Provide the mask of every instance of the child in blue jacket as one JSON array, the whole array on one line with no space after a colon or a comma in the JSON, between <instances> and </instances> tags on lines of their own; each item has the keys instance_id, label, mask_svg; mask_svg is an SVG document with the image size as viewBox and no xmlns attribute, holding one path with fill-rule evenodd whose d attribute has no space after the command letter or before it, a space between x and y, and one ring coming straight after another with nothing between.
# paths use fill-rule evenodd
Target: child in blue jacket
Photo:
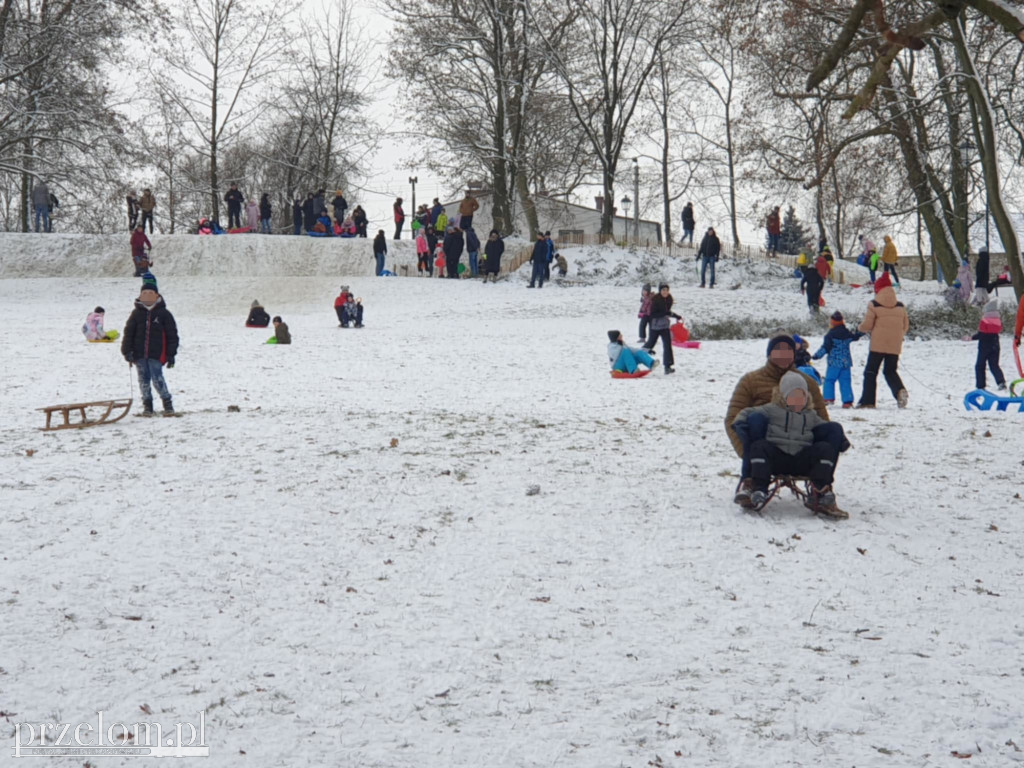
<instances>
[{"instance_id":1,"label":"child in blue jacket","mask_svg":"<svg viewBox=\"0 0 1024 768\"><path fill-rule=\"evenodd\" d=\"M827 404L834 404L835 385L838 380L843 408L853 408L854 398L851 381L852 359L850 344L866 334L859 331L852 332L846 327L842 313L837 310L831 317L831 329L825 336L822 345L813 356L814 359L819 359L827 355L827 367L822 396Z\"/></svg>"}]
</instances>

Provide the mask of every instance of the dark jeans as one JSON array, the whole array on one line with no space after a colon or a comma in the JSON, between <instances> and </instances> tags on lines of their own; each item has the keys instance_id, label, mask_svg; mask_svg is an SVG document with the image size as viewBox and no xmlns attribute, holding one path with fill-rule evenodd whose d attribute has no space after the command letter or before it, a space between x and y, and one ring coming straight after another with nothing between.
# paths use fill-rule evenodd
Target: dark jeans
<instances>
[{"instance_id":1,"label":"dark jeans","mask_svg":"<svg viewBox=\"0 0 1024 768\"><path fill-rule=\"evenodd\" d=\"M680 243L681 245L684 241L688 241L689 245L692 247L693 243L694 229L687 229L684 227L682 240L681 238Z\"/></svg>"},{"instance_id":2,"label":"dark jeans","mask_svg":"<svg viewBox=\"0 0 1024 768\"><path fill-rule=\"evenodd\" d=\"M171 396L163 376L163 366L159 360L145 359L135 361L141 394L143 400L151 402L153 398L151 389L151 385L155 388L166 406L171 400Z\"/></svg>"},{"instance_id":3,"label":"dark jeans","mask_svg":"<svg viewBox=\"0 0 1024 768\"><path fill-rule=\"evenodd\" d=\"M385 268L385 253L375 253L376 264L375 273L376 276L380 276Z\"/></svg>"},{"instance_id":4,"label":"dark jeans","mask_svg":"<svg viewBox=\"0 0 1024 768\"><path fill-rule=\"evenodd\" d=\"M715 282L715 275L716 259L713 257L703 256L701 262L700 282L701 287L705 287L705 279L706 273L710 265L710 285L713 289Z\"/></svg>"},{"instance_id":5,"label":"dark jeans","mask_svg":"<svg viewBox=\"0 0 1024 768\"><path fill-rule=\"evenodd\" d=\"M302 223L300 222L294 222L294 235L301 235L302 229Z\"/></svg>"},{"instance_id":6,"label":"dark jeans","mask_svg":"<svg viewBox=\"0 0 1024 768\"><path fill-rule=\"evenodd\" d=\"M975 368L977 389L984 389L986 385L986 366L990 369L997 385L1001 386L1005 384L1005 378L999 364L1000 350L998 338L993 342L979 341L977 360Z\"/></svg>"},{"instance_id":7,"label":"dark jeans","mask_svg":"<svg viewBox=\"0 0 1024 768\"><path fill-rule=\"evenodd\" d=\"M401 234L404 222L404 220L399 220L401 221L396 221L396 225L394 239L397 240L401 239Z\"/></svg>"},{"instance_id":8,"label":"dark jeans","mask_svg":"<svg viewBox=\"0 0 1024 768\"><path fill-rule=\"evenodd\" d=\"M640 318L639 329L639 333L638 338L643 339L647 339L647 333L649 322L649 316L644 316Z\"/></svg>"},{"instance_id":9,"label":"dark jeans","mask_svg":"<svg viewBox=\"0 0 1024 768\"><path fill-rule=\"evenodd\" d=\"M876 405L877 376L881 366L883 370L885 379L894 397L897 397L900 390L904 389L904 385L897 371L899 356L895 354L885 354L877 352L870 352L865 366L863 387L860 401L860 405Z\"/></svg>"},{"instance_id":10,"label":"dark jeans","mask_svg":"<svg viewBox=\"0 0 1024 768\"><path fill-rule=\"evenodd\" d=\"M137 224L138 220L138 212L128 214L129 222L129 230L132 231L134 230Z\"/></svg>"},{"instance_id":11,"label":"dark jeans","mask_svg":"<svg viewBox=\"0 0 1024 768\"><path fill-rule=\"evenodd\" d=\"M780 246L780 242L781 234L773 234L769 233L768 237L769 241L768 246L768 250L773 252L777 252Z\"/></svg>"},{"instance_id":12,"label":"dark jeans","mask_svg":"<svg viewBox=\"0 0 1024 768\"><path fill-rule=\"evenodd\" d=\"M808 477L814 487L820 489L832 484L838 452L829 442L819 441L795 454L789 454L764 438L751 444L749 450L751 465L751 475L756 489L767 490L771 477L781 474Z\"/></svg>"},{"instance_id":13,"label":"dark jeans","mask_svg":"<svg viewBox=\"0 0 1024 768\"><path fill-rule=\"evenodd\" d=\"M546 263L538 261L533 262L531 278L529 285L529 287L534 287L535 283L537 283L538 287L542 287L545 279L545 273Z\"/></svg>"},{"instance_id":14,"label":"dark jeans","mask_svg":"<svg viewBox=\"0 0 1024 768\"><path fill-rule=\"evenodd\" d=\"M228 229L235 228L239 228L242 226L240 216L241 210L240 206L233 206L229 205Z\"/></svg>"},{"instance_id":15,"label":"dark jeans","mask_svg":"<svg viewBox=\"0 0 1024 768\"><path fill-rule=\"evenodd\" d=\"M896 269L896 264L892 264L884 263L883 270L887 272L891 273L893 281L898 283L899 280Z\"/></svg>"},{"instance_id":16,"label":"dark jeans","mask_svg":"<svg viewBox=\"0 0 1024 768\"><path fill-rule=\"evenodd\" d=\"M460 216L460 229L465 231L471 228L473 220L473 215L466 216Z\"/></svg>"},{"instance_id":17,"label":"dark jeans","mask_svg":"<svg viewBox=\"0 0 1024 768\"><path fill-rule=\"evenodd\" d=\"M141 218L141 222L144 231L145 229L147 220L149 223L149 233L153 234L153 211L142 211Z\"/></svg>"},{"instance_id":18,"label":"dark jeans","mask_svg":"<svg viewBox=\"0 0 1024 768\"><path fill-rule=\"evenodd\" d=\"M768 423L767 417L762 414L753 414L746 420L745 424L734 427L734 431L738 434L742 442L744 450L741 465L741 479L751 478L750 448L753 443L766 438ZM842 424L835 422L828 422L818 426L813 430L816 441L829 443L835 450L837 454L844 452L850 445L846 438Z\"/></svg>"},{"instance_id":19,"label":"dark jeans","mask_svg":"<svg viewBox=\"0 0 1024 768\"><path fill-rule=\"evenodd\" d=\"M661 338L663 347L663 364L666 368L674 365L674 357L670 330L669 328L659 329L654 329L652 325L650 330L648 339L644 346L648 351L653 351L659 337Z\"/></svg>"},{"instance_id":20,"label":"dark jeans","mask_svg":"<svg viewBox=\"0 0 1024 768\"><path fill-rule=\"evenodd\" d=\"M458 267L460 262L460 256L446 256L446 265L447 277L453 279L459 279Z\"/></svg>"}]
</instances>

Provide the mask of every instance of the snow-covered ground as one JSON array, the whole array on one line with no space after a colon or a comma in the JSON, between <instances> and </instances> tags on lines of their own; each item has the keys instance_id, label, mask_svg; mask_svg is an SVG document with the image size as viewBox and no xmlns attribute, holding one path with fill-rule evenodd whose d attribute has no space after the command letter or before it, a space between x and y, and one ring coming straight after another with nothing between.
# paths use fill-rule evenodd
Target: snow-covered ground
<instances>
[{"instance_id":1,"label":"snow-covered ground","mask_svg":"<svg viewBox=\"0 0 1024 768\"><path fill-rule=\"evenodd\" d=\"M572 279L593 284L525 290L522 273L496 285L423 279L345 278L366 304L366 330L339 330L332 309L337 277L162 276L160 288L181 329L178 365L166 374L183 419L136 419L82 431L41 433L40 405L132 395L134 383L116 345L85 344L78 328L96 303L107 307L107 327L122 328L137 290L137 279L100 277L0 280L6 417L0 431L0 707L11 747L14 722L146 719L175 723L206 709L208 764L220 766L838 766L953 765L956 751L977 767L1024 763L1022 414L967 414L960 401L973 384L974 345L955 341L908 341L901 366L912 404L898 411L882 382L877 411L837 412L855 446L840 462L836 491L851 520L824 523L787 497L752 517L730 503L738 467L721 421L736 378L763 363L765 340L706 342L700 350L678 350L676 375L615 382L607 374L605 330L618 327L633 339L641 278L658 272L671 280L679 312L696 322L740 316L797 320L805 311L794 281L726 262L716 291L696 289L692 262L649 266L609 249L567 249ZM253 297L290 323L291 347L263 346L269 331L241 327ZM835 289L825 295L856 322L869 293ZM902 296L911 309L936 302L937 288L906 283ZM132 758L90 758L92 766L135 765ZM864 342L853 346L858 367L868 354ZM1003 369L1014 370L1006 336Z\"/></svg>"}]
</instances>

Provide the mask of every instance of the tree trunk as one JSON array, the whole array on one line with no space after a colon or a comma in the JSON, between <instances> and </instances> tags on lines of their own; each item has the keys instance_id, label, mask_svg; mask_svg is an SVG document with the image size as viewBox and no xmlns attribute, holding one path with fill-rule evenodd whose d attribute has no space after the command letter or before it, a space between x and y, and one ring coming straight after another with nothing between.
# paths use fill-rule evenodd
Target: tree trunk
<instances>
[{"instance_id":1,"label":"tree trunk","mask_svg":"<svg viewBox=\"0 0 1024 768\"><path fill-rule=\"evenodd\" d=\"M536 233L541 230L534 202L529 190L527 178L525 172L521 167L517 167L515 171L515 177L516 189L521 200L526 218L528 227L530 230L530 240L535 239Z\"/></svg>"},{"instance_id":2,"label":"tree trunk","mask_svg":"<svg viewBox=\"0 0 1024 768\"><path fill-rule=\"evenodd\" d=\"M903 158L909 184L917 202L917 209L923 218L930 237L933 253L940 264L947 284L951 285L956 276L960 261L954 237L945 215L950 206L934 190L939 187L931 185L923 154L918 144L914 126L910 122L906 100L898 99L891 78L886 77L884 93L892 127L892 134L897 140Z\"/></svg>"},{"instance_id":3,"label":"tree trunk","mask_svg":"<svg viewBox=\"0 0 1024 768\"><path fill-rule=\"evenodd\" d=\"M733 245L737 247L741 244L738 232L736 201L736 187L735 162L731 118L731 105L732 83L731 77L728 85L729 99L726 103L725 108L726 112L725 119L727 157L729 180L729 212L733 238Z\"/></svg>"},{"instance_id":4,"label":"tree trunk","mask_svg":"<svg viewBox=\"0 0 1024 768\"><path fill-rule=\"evenodd\" d=\"M1014 228L1002 198L998 160L998 148L990 103L980 81L973 61L964 38L960 19L954 19L949 23L953 29L953 38L963 72L967 75L965 81L971 104L971 113L982 162L987 197L991 214L1003 244L1007 264L1010 268L1014 287L1018 300L1024 295L1024 271L1021 264L1019 245Z\"/></svg>"}]
</instances>

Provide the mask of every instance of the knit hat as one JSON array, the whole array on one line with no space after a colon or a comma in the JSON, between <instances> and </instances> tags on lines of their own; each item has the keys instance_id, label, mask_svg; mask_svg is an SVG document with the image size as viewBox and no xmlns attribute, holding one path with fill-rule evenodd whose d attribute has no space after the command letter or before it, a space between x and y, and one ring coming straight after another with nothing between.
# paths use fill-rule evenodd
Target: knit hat
<instances>
[{"instance_id":1,"label":"knit hat","mask_svg":"<svg viewBox=\"0 0 1024 768\"><path fill-rule=\"evenodd\" d=\"M781 344L787 344L791 349L795 350L796 345L792 337L784 334L780 334L770 339L768 343L766 356L770 356L775 347Z\"/></svg>"},{"instance_id":2,"label":"knit hat","mask_svg":"<svg viewBox=\"0 0 1024 768\"><path fill-rule=\"evenodd\" d=\"M844 322L844 318L842 314L838 309L832 315L830 319L831 324L834 326L842 325Z\"/></svg>"},{"instance_id":3,"label":"knit hat","mask_svg":"<svg viewBox=\"0 0 1024 768\"><path fill-rule=\"evenodd\" d=\"M157 281L156 278L152 273L148 271L142 274L142 286L140 290L150 289L158 293Z\"/></svg>"},{"instance_id":4,"label":"knit hat","mask_svg":"<svg viewBox=\"0 0 1024 768\"><path fill-rule=\"evenodd\" d=\"M650 283L645 283L642 287L643 292L644 291L649 292L653 289Z\"/></svg>"},{"instance_id":5,"label":"knit hat","mask_svg":"<svg viewBox=\"0 0 1024 768\"><path fill-rule=\"evenodd\" d=\"M874 286L874 291L876 294L885 288L893 287L889 272L884 272L880 277L876 279Z\"/></svg>"},{"instance_id":6,"label":"knit hat","mask_svg":"<svg viewBox=\"0 0 1024 768\"><path fill-rule=\"evenodd\" d=\"M607 333L610 341L613 343L617 343L620 335L620 331L616 330L609 330Z\"/></svg>"},{"instance_id":7,"label":"knit hat","mask_svg":"<svg viewBox=\"0 0 1024 768\"><path fill-rule=\"evenodd\" d=\"M994 298L987 303L986 303L983 310L984 314L999 313L998 298Z\"/></svg>"},{"instance_id":8,"label":"knit hat","mask_svg":"<svg viewBox=\"0 0 1024 768\"><path fill-rule=\"evenodd\" d=\"M102 306L98 306L94 308L94 313L99 314L105 314L105 310Z\"/></svg>"},{"instance_id":9,"label":"knit hat","mask_svg":"<svg viewBox=\"0 0 1024 768\"><path fill-rule=\"evenodd\" d=\"M663 289L668 289L669 285L666 283L660 283L659 286L658 290L660 291Z\"/></svg>"},{"instance_id":10,"label":"knit hat","mask_svg":"<svg viewBox=\"0 0 1024 768\"><path fill-rule=\"evenodd\" d=\"M785 400L790 394L797 389L803 390L805 395L809 395L806 378L803 375L794 371L789 371L782 376L779 385L780 392Z\"/></svg>"},{"instance_id":11,"label":"knit hat","mask_svg":"<svg viewBox=\"0 0 1024 768\"><path fill-rule=\"evenodd\" d=\"M257 308L261 308L262 306L258 300L254 300L251 304L251 308L253 309Z\"/></svg>"}]
</instances>

